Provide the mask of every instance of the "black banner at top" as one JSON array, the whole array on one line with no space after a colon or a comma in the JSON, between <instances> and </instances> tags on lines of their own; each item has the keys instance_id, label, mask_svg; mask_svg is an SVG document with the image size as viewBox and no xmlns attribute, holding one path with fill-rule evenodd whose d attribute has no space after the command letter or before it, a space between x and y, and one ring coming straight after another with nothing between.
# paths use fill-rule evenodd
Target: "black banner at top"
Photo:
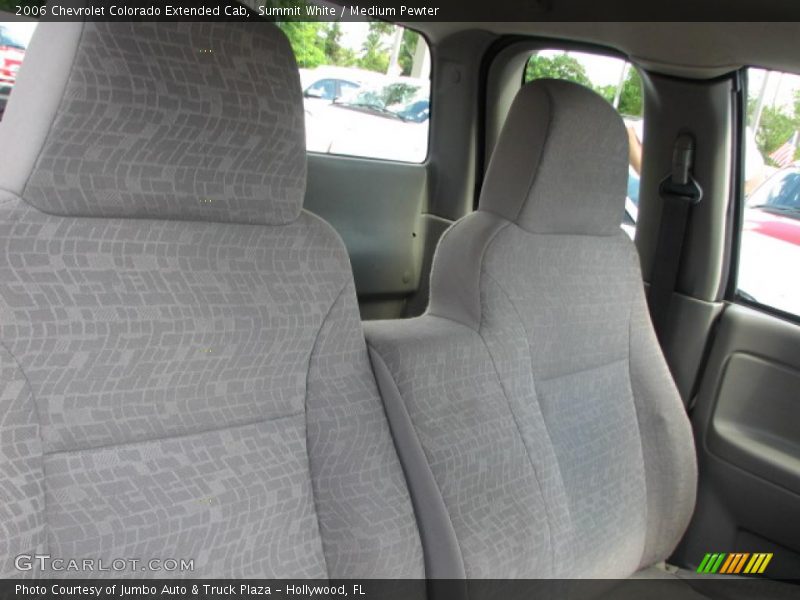
<instances>
[{"instance_id":1,"label":"black banner at top","mask_svg":"<svg viewBox=\"0 0 800 600\"><path fill-rule=\"evenodd\" d=\"M529 22L533 21L598 22L642 21L657 22L669 21L680 22L712 21L717 22L800 21L800 3L793 0L762 0L755 2L748 0L675 0L659 3L642 0L336 0L184 0L51 0L47 3L37 0L0 0L0 10L17 17L63 21L86 20L109 21L152 20L237 20L358 21L372 18L396 22L440 21L445 22Z\"/></svg>"}]
</instances>

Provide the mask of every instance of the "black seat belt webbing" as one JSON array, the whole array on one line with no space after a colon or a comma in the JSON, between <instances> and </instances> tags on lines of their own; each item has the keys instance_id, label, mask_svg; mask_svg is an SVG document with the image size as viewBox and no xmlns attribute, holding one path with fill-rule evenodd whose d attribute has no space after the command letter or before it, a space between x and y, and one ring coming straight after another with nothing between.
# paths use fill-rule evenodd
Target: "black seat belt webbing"
<instances>
[{"instance_id":1,"label":"black seat belt webbing","mask_svg":"<svg viewBox=\"0 0 800 600\"><path fill-rule=\"evenodd\" d=\"M680 133L676 140L672 160L672 172L660 183L659 192L662 202L662 213L648 296L650 312L659 341L663 343L663 336L669 311L672 295L676 287L687 226L692 206L700 202L702 198L702 190L691 174L694 150L694 140L689 133Z\"/></svg>"}]
</instances>

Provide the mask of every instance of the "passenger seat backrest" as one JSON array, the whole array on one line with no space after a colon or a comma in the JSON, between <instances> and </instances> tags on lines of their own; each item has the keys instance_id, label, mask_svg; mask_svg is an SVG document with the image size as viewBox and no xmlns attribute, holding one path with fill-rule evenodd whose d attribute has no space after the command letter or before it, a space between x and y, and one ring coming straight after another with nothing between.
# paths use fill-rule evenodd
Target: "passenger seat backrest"
<instances>
[{"instance_id":1,"label":"passenger seat backrest","mask_svg":"<svg viewBox=\"0 0 800 600\"><path fill-rule=\"evenodd\" d=\"M478 211L458 221L443 237L434 259L429 310L417 320L367 323L368 344L418 512L450 516L439 537L449 537L458 556L434 560L430 569L447 576L463 571L469 577L625 577L668 556L683 533L693 509L696 480L694 449L689 423L653 333L646 306L637 253L621 228L628 157L624 124L608 102L579 84L543 79L523 87L515 99L488 169Z\"/></svg>"},{"instance_id":2,"label":"passenger seat backrest","mask_svg":"<svg viewBox=\"0 0 800 600\"><path fill-rule=\"evenodd\" d=\"M66 559L167 558L194 560L193 577L422 577L422 555L414 514L368 361L346 249L328 224L302 210L306 169L302 101L297 68L286 37L271 23L41 23L37 28L0 129L0 145L16 150L4 154L0 169L0 576L45 575L15 571L14 556L41 553ZM96 575L160 576L177 574L126 569Z\"/></svg>"}]
</instances>

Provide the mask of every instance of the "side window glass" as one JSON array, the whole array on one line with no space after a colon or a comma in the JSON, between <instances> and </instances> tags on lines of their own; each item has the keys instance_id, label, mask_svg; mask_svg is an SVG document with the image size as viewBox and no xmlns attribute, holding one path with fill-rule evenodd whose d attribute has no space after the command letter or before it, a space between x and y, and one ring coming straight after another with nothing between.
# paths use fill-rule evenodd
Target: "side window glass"
<instances>
[{"instance_id":1,"label":"side window glass","mask_svg":"<svg viewBox=\"0 0 800 600\"><path fill-rule=\"evenodd\" d=\"M800 151L798 139L800 132L800 75L752 68L748 70L748 94L743 173L745 200L740 246L737 284L739 296L749 301L800 317L800 277L796 274L800 260Z\"/></svg>"},{"instance_id":2,"label":"side window glass","mask_svg":"<svg viewBox=\"0 0 800 600\"><path fill-rule=\"evenodd\" d=\"M21 22L0 22L0 119L1 119L14 86L17 74L24 60L26 49L37 23Z\"/></svg>"},{"instance_id":3,"label":"side window glass","mask_svg":"<svg viewBox=\"0 0 800 600\"><path fill-rule=\"evenodd\" d=\"M643 100L641 80L637 70L630 63L618 58L592 53L567 51L556 49L546 49L537 52L530 57L525 68L524 83L543 78L553 78L571 81L592 89L602 96L617 109L625 121L629 142L629 175L625 211L622 227L633 239L638 214L639 192L639 180L642 162L643 122Z\"/></svg>"},{"instance_id":4,"label":"side window glass","mask_svg":"<svg viewBox=\"0 0 800 600\"><path fill-rule=\"evenodd\" d=\"M337 90L336 81L332 79L321 79L323 80L318 80L304 89L304 98L315 98L332 101L337 97Z\"/></svg>"},{"instance_id":5,"label":"side window glass","mask_svg":"<svg viewBox=\"0 0 800 600\"><path fill-rule=\"evenodd\" d=\"M430 111L430 54L424 38L410 29L382 21L335 22L306 20L287 21L277 23L288 37L296 56L303 83L306 124L306 147L309 152L363 157L393 161L420 163L427 158Z\"/></svg>"},{"instance_id":6,"label":"side window glass","mask_svg":"<svg viewBox=\"0 0 800 600\"><path fill-rule=\"evenodd\" d=\"M347 81L340 81L340 95L344 95L353 90L358 88L360 85Z\"/></svg>"}]
</instances>

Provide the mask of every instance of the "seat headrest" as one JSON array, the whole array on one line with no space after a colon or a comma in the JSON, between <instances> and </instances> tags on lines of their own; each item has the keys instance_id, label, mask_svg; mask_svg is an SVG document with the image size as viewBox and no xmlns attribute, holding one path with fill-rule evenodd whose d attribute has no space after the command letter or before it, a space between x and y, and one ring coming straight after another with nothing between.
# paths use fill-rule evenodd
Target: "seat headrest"
<instances>
[{"instance_id":1,"label":"seat headrest","mask_svg":"<svg viewBox=\"0 0 800 600\"><path fill-rule=\"evenodd\" d=\"M38 25L0 127L0 146L9 149L0 163L0 185L46 213L65 216L173 219L280 225L295 220L302 209L306 178L304 114L298 71L288 40L279 29L270 23L197 22L43 22Z\"/></svg>"},{"instance_id":2,"label":"seat headrest","mask_svg":"<svg viewBox=\"0 0 800 600\"><path fill-rule=\"evenodd\" d=\"M534 233L612 235L619 232L624 210L628 163L628 143L623 121L611 105L599 95L580 85L565 81L544 79L523 86L513 102L488 168L480 197L479 209L497 214Z\"/></svg>"}]
</instances>

